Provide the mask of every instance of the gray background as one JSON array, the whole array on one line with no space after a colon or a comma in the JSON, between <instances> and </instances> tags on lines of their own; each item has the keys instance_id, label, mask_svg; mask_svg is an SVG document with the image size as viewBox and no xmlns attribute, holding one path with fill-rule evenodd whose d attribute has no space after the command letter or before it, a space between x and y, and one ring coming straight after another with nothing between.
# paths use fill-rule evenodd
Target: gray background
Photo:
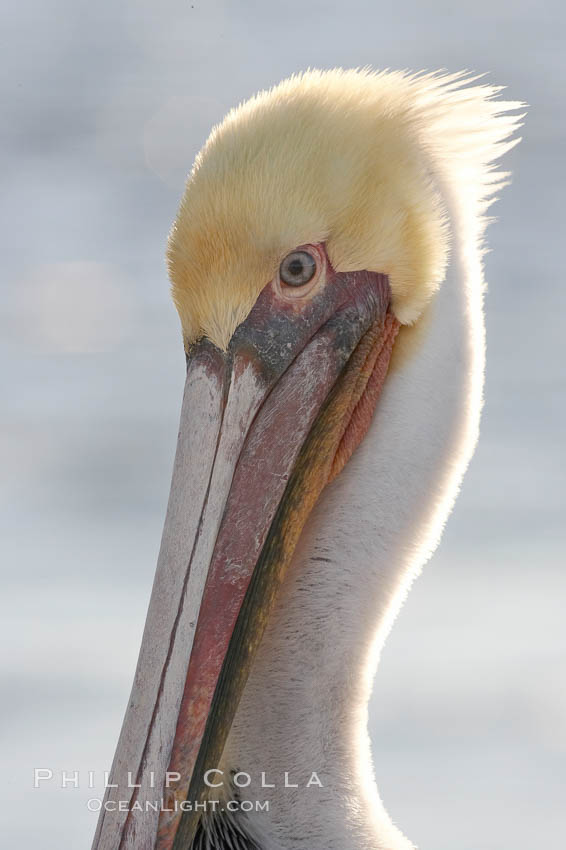
<instances>
[{"instance_id":1,"label":"gray background","mask_svg":"<svg viewBox=\"0 0 566 850\"><path fill-rule=\"evenodd\" d=\"M100 792L101 771L109 767L128 694L157 554L173 456L185 366L177 319L170 301L162 251L188 169L209 128L231 105L298 69L339 65L488 71L492 81L509 85L509 96L530 103L524 143L506 159L516 176L494 211L501 220L490 229L487 394L481 441L441 547L415 586L386 647L370 714L378 781L390 814L423 850L526 850L564 846L566 718L563 540L562 533L564 379L562 341L566 301L559 224L564 187L563 12L559 2L415 2L233 2L32 0L6 8L2 52L2 354L2 599L2 796L0 833L4 847L76 848L89 845L96 818L84 804ZM80 788L32 787L34 767L83 771ZM97 790L87 789L89 769L97 771Z\"/></svg>"}]
</instances>

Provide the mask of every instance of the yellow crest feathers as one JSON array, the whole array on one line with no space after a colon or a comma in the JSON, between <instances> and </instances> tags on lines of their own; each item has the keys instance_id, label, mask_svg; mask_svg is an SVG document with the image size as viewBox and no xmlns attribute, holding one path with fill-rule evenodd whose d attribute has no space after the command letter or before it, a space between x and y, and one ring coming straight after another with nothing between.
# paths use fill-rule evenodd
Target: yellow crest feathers
<instances>
[{"instance_id":1,"label":"yellow crest feathers","mask_svg":"<svg viewBox=\"0 0 566 850\"><path fill-rule=\"evenodd\" d=\"M180 316L186 345L203 335L225 349L237 325L245 319L263 287L271 280L284 256L300 244L324 242L335 270L367 269L389 274L395 313L402 323L414 323L444 278L449 248L449 236L440 186L447 181L465 196L472 214L481 220L491 198L506 176L494 170L492 163L518 140L509 140L521 117L510 113L522 105L496 100L499 89L474 83L465 74L447 75L336 69L331 71L309 71L290 78L233 109L213 131L195 161L170 237L167 255L173 298Z\"/></svg>"}]
</instances>

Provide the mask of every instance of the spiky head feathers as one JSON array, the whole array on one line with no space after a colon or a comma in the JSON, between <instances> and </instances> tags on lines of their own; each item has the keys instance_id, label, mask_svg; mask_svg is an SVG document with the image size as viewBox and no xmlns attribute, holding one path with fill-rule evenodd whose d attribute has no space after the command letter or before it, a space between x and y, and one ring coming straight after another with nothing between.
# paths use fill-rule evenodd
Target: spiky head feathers
<instances>
[{"instance_id":1,"label":"spiky head feathers","mask_svg":"<svg viewBox=\"0 0 566 850\"><path fill-rule=\"evenodd\" d=\"M480 221L488 201L505 177L492 169L493 160L516 142L508 140L519 120L508 112L520 105L495 100L497 88L471 85L465 75L411 75L400 73L332 70L307 72L293 77L233 109L213 131L195 161L169 241L168 258L173 297L179 313L186 345L204 335L224 349L238 324L245 319L262 289L273 277L285 255L301 244L325 242L331 263L337 271L364 269L389 274L393 309L401 323L414 323L444 278L450 238L440 186L447 181L464 197L471 213Z\"/></svg>"}]
</instances>

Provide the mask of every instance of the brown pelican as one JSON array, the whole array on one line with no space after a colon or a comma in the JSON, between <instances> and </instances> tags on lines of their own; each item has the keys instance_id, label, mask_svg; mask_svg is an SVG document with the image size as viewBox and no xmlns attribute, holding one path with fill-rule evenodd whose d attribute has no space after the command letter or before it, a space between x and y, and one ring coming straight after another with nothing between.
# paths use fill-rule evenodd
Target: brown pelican
<instances>
[{"instance_id":1,"label":"brown pelican","mask_svg":"<svg viewBox=\"0 0 566 850\"><path fill-rule=\"evenodd\" d=\"M367 729L367 703L380 650L411 582L437 544L477 438L484 368L482 250L486 208L505 178L493 162L514 144L518 104L497 100L498 90L462 75L387 73L336 70L298 74L234 109L212 133L195 161L169 241L168 264L187 355L187 374L172 484L159 559L135 678L94 843L96 850L135 848L259 848L263 850L404 850L413 846L392 823L380 801L373 775ZM267 800L270 810L254 811L254 802Z\"/></svg>"}]
</instances>

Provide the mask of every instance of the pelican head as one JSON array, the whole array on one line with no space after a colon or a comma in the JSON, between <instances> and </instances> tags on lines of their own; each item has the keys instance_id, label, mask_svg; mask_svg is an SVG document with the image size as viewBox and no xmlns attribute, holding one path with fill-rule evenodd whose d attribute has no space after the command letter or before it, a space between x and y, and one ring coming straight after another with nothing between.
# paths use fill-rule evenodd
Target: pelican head
<instances>
[{"instance_id":1,"label":"pelican head","mask_svg":"<svg viewBox=\"0 0 566 850\"><path fill-rule=\"evenodd\" d=\"M105 806L93 846L99 850L122 848L258 847L321 850L380 847L389 850L411 847L383 812L372 777L367 748L366 708L377 655L410 581L435 546L475 443L481 402L483 347L481 247L487 205L505 178L492 164L513 143L517 104L500 102L495 88L475 84L463 75L415 75L334 70L297 75L234 109L212 133L195 161L169 241L167 254L173 298L180 317L187 362L187 375L170 497L157 570L136 675L114 762L107 802L127 800L127 807ZM206 814L210 771L264 773L273 767L290 772L296 767L328 777L320 801L279 793L272 814L247 819Z\"/></svg>"}]
</instances>

